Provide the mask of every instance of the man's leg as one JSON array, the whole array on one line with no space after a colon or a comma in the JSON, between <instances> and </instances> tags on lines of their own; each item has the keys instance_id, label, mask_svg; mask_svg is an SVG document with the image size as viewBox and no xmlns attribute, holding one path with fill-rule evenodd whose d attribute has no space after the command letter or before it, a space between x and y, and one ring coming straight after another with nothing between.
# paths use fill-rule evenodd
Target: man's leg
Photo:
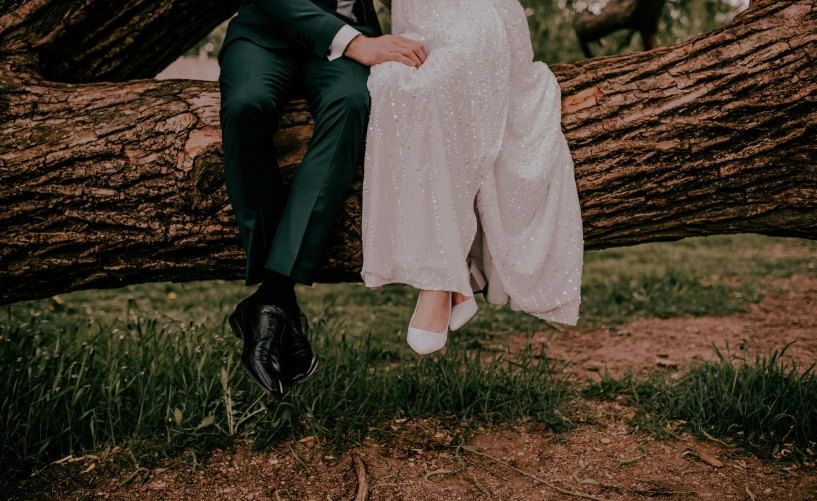
<instances>
[{"instance_id":1,"label":"man's leg","mask_svg":"<svg viewBox=\"0 0 817 501\"><path fill-rule=\"evenodd\" d=\"M241 360L248 373L266 392L279 398L285 394L285 384L294 382L296 377L304 380L317 367L317 359L292 317L298 314L293 280L264 269L264 265L283 211L285 191L272 141L280 110L284 104L289 90L300 76L298 51L264 49L245 38L232 41L222 54L220 79L221 101L220 115L223 137L225 182L239 228L240 237L247 254L246 285L252 285L264 281L259 290L238 304L229 321L231 329L244 343Z\"/></svg>"},{"instance_id":2,"label":"man's leg","mask_svg":"<svg viewBox=\"0 0 817 501\"><path fill-rule=\"evenodd\" d=\"M302 80L315 117L315 127L307 152L296 175L266 263L267 268L291 277L302 283L311 284L331 229L342 202L347 196L356 168L362 157L367 127L370 101L367 83L369 68L345 57L330 61L310 56L303 68Z\"/></svg>"},{"instance_id":3,"label":"man's leg","mask_svg":"<svg viewBox=\"0 0 817 501\"><path fill-rule=\"evenodd\" d=\"M246 285L253 285L265 278L263 271L284 207L285 191L272 140L274 132L278 124L279 114L295 81L300 78L299 53L293 50L272 50L261 47L246 39L237 39L230 42L222 57L219 80L221 95L220 115L223 139L225 184L236 218L242 243L247 255L246 272Z\"/></svg>"}]
</instances>

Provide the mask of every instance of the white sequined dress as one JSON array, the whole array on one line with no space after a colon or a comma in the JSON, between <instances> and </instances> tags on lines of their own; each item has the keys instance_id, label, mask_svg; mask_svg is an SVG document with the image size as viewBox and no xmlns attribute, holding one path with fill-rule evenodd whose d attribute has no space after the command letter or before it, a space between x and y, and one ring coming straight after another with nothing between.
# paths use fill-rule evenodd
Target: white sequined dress
<instances>
[{"instance_id":1,"label":"white sequined dress","mask_svg":"<svg viewBox=\"0 0 817 501\"><path fill-rule=\"evenodd\" d=\"M424 42L429 58L419 69L395 61L373 66L368 82L372 102L366 148L363 194L363 263L361 275L366 286L376 289L404 283L420 289L457 291L469 296L473 294L465 257L471 255L488 280L485 300L563 324L576 325L579 310L583 256L583 231L572 158L561 129L561 97L558 82L546 64L534 61L527 20L519 0L393 0L393 33Z\"/></svg>"}]
</instances>

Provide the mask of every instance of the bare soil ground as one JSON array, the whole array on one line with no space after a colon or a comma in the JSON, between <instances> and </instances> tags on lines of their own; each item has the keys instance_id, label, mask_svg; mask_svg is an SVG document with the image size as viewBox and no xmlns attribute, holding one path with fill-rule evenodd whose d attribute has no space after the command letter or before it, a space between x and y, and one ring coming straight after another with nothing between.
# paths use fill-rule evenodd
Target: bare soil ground
<instances>
[{"instance_id":1,"label":"bare soil ground","mask_svg":"<svg viewBox=\"0 0 817 501\"><path fill-rule=\"evenodd\" d=\"M539 425L520 423L509 429L475 430L469 450L450 447L451 433L426 420L389 423L390 430L373 436L390 438L384 443L369 439L362 446L335 458L315 440L283 444L271 451L255 452L243 443L228 451L217 450L205 466L184 463L135 477L123 487L119 485L135 471L110 457L91 457L48 467L43 474L50 482L34 482L23 496L32 499L219 499L333 501L356 499L359 483L352 457L361 458L371 500L476 500L639 499L643 498L737 500L774 499L817 500L817 471L791 470L714 442L702 442L684 434L680 440L658 440L648 434L628 429L627 418L634 411L621 402L579 402L583 422L572 432L557 435ZM817 278L798 275L772 283L763 302L746 314L722 317L635 320L617 329L547 331L533 336L533 343L548 343L550 357L571 359L575 378L595 377L606 368L616 375L629 368L642 374L657 365L678 368L713 358L712 341L724 351L727 340L734 355L743 341L751 355L756 347L763 354L796 340L787 352L787 358L807 366L817 359ZM522 347L526 339L520 335L511 341L515 349Z\"/></svg>"},{"instance_id":2,"label":"bare soil ground","mask_svg":"<svg viewBox=\"0 0 817 501\"><path fill-rule=\"evenodd\" d=\"M784 359L805 367L817 361L817 278L804 275L794 275L788 279L774 281L766 290L766 297L762 303L750 305L751 309L747 314L720 317L708 316L695 318L645 319L630 322L613 330L605 328L582 331L574 330L540 332L531 339L532 344L546 343L549 358L570 361L575 376L588 377L604 372L605 368L612 374L619 376L630 367L636 374L643 375L655 366L676 367L680 370L689 365L716 358L712 343L725 355L727 342L733 357L742 357L741 346L751 358L758 351L765 355L794 341L786 351ZM518 350L527 342L524 337L518 336L512 340L512 350Z\"/></svg>"},{"instance_id":3,"label":"bare soil ground","mask_svg":"<svg viewBox=\"0 0 817 501\"><path fill-rule=\"evenodd\" d=\"M596 418L568 434L557 434L522 425L507 431L478 431L471 443L475 449L502 462L468 451L443 446L425 421L393 424L400 431L388 448L372 441L340 457L329 456L321 446L295 442L268 452L254 452L245 446L214 453L206 467L191 468L189 464L179 465L164 471L157 469L140 485L141 476L123 488L117 486L133 472L91 458L72 464L53 466L64 469L48 491L35 495L39 499L125 499L190 500L217 499L334 501L355 499L359 484L352 458L358 454L365 468L370 500L538 500L589 499L560 492L553 487L597 499L620 500L660 497L677 500L709 499L720 500L778 499L801 500L817 499L817 476L814 471L795 471L775 467L742 452L713 443L703 443L687 436L674 441L657 441L646 434L629 432L624 418L630 410L615 403L591 403L587 414ZM511 468L524 471L551 485L546 485ZM93 464L102 464L87 473L80 473Z\"/></svg>"}]
</instances>

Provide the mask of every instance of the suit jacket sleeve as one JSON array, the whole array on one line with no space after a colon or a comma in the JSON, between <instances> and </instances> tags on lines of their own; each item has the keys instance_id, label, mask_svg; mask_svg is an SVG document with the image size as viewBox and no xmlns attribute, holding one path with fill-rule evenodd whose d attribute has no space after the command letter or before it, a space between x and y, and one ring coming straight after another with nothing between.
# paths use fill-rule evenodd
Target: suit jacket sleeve
<instances>
[{"instance_id":1,"label":"suit jacket sleeve","mask_svg":"<svg viewBox=\"0 0 817 501\"><path fill-rule=\"evenodd\" d=\"M339 31L346 23L335 15L324 10L309 0L255 0L258 8L263 12L276 20L300 43L323 59L328 55L331 42Z\"/></svg>"}]
</instances>

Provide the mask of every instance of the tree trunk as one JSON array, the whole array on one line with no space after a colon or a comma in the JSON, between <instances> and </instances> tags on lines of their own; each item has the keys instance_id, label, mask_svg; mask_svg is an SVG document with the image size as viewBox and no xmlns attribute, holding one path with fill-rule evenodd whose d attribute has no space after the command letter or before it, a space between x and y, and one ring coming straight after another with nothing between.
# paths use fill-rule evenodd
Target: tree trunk
<instances>
[{"instance_id":1,"label":"tree trunk","mask_svg":"<svg viewBox=\"0 0 817 501\"><path fill-rule=\"evenodd\" d=\"M136 76L149 76L190 46L167 33L190 3L181 0L113 2L115 10L100 0L0 0L0 289L2 304L78 289L116 287L137 282L243 278L244 256L223 185L217 83L181 80L127 80ZM703 235L744 233L817 238L817 141L817 11L814 0L761 0L727 26L683 43L650 51L550 66L562 87L563 108L562 125L574 157L587 250ZM331 238L319 281L358 281L361 262L361 169ZM292 178L311 132L311 118L303 101L290 103L275 139L286 178ZM71 16L96 5L106 6L105 29L89 30L92 18L77 25ZM212 26L231 12L221 6L221 16L197 13L224 3L200 1L188 24L205 20ZM159 39L163 56L131 50L140 39L143 46ZM77 85L43 79L41 74L88 83ZM83 48L109 47L90 56Z\"/></svg>"},{"instance_id":2,"label":"tree trunk","mask_svg":"<svg viewBox=\"0 0 817 501\"><path fill-rule=\"evenodd\" d=\"M622 29L628 29L639 32L645 50L650 50L656 48L656 36L661 13L665 4L665 0L610 0L598 14L594 14L588 9L584 10L577 16L574 27L585 57L593 57L589 46L590 42L598 41L609 34Z\"/></svg>"}]
</instances>

